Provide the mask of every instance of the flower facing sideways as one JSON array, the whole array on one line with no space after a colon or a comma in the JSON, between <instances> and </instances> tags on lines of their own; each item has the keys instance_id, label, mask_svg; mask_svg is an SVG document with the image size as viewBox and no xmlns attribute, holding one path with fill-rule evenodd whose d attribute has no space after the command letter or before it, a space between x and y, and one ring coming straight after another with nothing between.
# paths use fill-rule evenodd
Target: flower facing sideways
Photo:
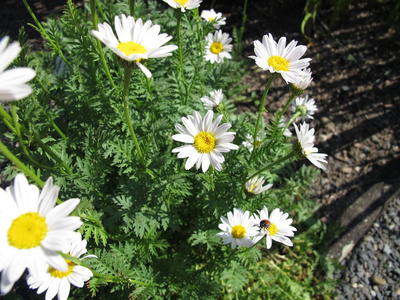
<instances>
[{"instance_id":1,"label":"flower facing sideways","mask_svg":"<svg viewBox=\"0 0 400 300\"><path fill-rule=\"evenodd\" d=\"M294 113L299 112L300 114L300 119L304 121L306 119L313 119L313 115L316 110L317 110L317 106L315 105L315 101L313 98L309 99L308 95L303 96L305 97L296 97L296 98L292 103L292 110Z\"/></svg>"},{"instance_id":2,"label":"flower facing sideways","mask_svg":"<svg viewBox=\"0 0 400 300\"><path fill-rule=\"evenodd\" d=\"M85 267L78 265L67 259L65 260L68 265L68 270L64 272L55 269L49 266L45 275L38 279L30 275L28 276L27 281L30 288L34 289L38 288L37 294L40 294L46 290L46 299L52 299L58 294L58 300L67 300L70 290L70 286L71 284L82 289L85 281L88 281L93 275L92 271ZM80 237L70 242L72 243L61 251L77 259L82 255L87 252L86 247L88 241L82 240L81 235ZM98 258L94 255L89 255L82 258L94 257Z\"/></svg>"},{"instance_id":3,"label":"flower facing sideways","mask_svg":"<svg viewBox=\"0 0 400 300\"><path fill-rule=\"evenodd\" d=\"M171 6L172 8L181 9L182 12L185 12L187 8L188 9L193 9L199 7L202 0L162 0Z\"/></svg>"},{"instance_id":4,"label":"flower facing sideways","mask_svg":"<svg viewBox=\"0 0 400 300\"><path fill-rule=\"evenodd\" d=\"M239 149L237 145L231 143L234 138L235 132L226 132L232 125L229 123L225 123L219 126L218 126L223 116L224 115L219 115L213 123L213 111L209 110L203 119L197 111L194 112L193 116L183 117L182 121L185 126L179 124L175 124L175 128L178 130L179 134L173 135L171 139L189 144L172 149L172 153L178 153L178 158L187 158L185 169L187 170L191 168L195 165L197 170L201 167L203 172L206 172L211 164L217 171L221 171L223 162L226 160L221 153Z\"/></svg>"},{"instance_id":5,"label":"flower facing sideways","mask_svg":"<svg viewBox=\"0 0 400 300\"><path fill-rule=\"evenodd\" d=\"M0 42L0 101L14 101L19 100L31 94L33 89L26 83L35 77L36 74L35 71L30 68L22 67L5 70L19 54L21 50L21 48L18 42L14 42L7 46L9 40L9 36L5 36Z\"/></svg>"},{"instance_id":6,"label":"flower facing sideways","mask_svg":"<svg viewBox=\"0 0 400 300\"><path fill-rule=\"evenodd\" d=\"M245 139L242 143L245 148L249 149L250 152L253 151L254 147L254 142L252 134L246 133ZM262 143L262 139L259 135L256 140L255 146L256 148Z\"/></svg>"},{"instance_id":7,"label":"flower facing sideways","mask_svg":"<svg viewBox=\"0 0 400 300\"><path fill-rule=\"evenodd\" d=\"M53 185L51 176L46 182L41 193L36 186L30 185L23 174L19 174L15 177L14 184L4 190L0 188L0 265L1 277L0 290L2 294L8 293L14 284L20 277L27 267L30 274L36 278L45 273L47 265L64 272L68 271L68 264L57 251L61 251L79 234L74 231L82 225L80 218L75 216L68 216L79 203L79 199L68 200L59 205L54 207L58 196L59 188Z\"/></svg>"},{"instance_id":8,"label":"flower facing sideways","mask_svg":"<svg viewBox=\"0 0 400 300\"><path fill-rule=\"evenodd\" d=\"M222 13L216 13L213 8L210 10L203 10L201 14L201 16L205 21L210 22L216 22L212 25L217 29L219 29L221 25L225 25L226 23L226 18L224 17L222 17Z\"/></svg>"},{"instance_id":9,"label":"flower facing sideways","mask_svg":"<svg viewBox=\"0 0 400 300\"><path fill-rule=\"evenodd\" d=\"M291 226L293 220L288 218L288 213L284 213L277 208L272 211L271 215L268 214L268 210L265 206L261 211L258 211L259 215L254 214L254 222L260 229L259 233L253 238L253 243L255 244L259 242L262 238L266 237L266 248L270 249L272 245L272 240L282 243L288 246L293 246L292 241L288 237L294 237L294 231L298 231L295 227Z\"/></svg>"},{"instance_id":10,"label":"flower facing sideways","mask_svg":"<svg viewBox=\"0 0 400 300\"><path fill-rule=\"evenodd\" d=\"M317 167L322 169L326 169L324 165L320 162L327 163L326 158L327 154L318 153L318 149L314 147L314 138L315 140L314 132L314 128L309 129L309 124L305 123L300 125L300 130L295 123L294 125L298 140L298 143L294 144L294 150L298 158L302 159L306 158Z\"/></svg>"},{"instance_id":11,"label":"flower facing sideways","mask_svg":"<svg viewBox=\"0 0 400 300\"><path fill-rule=\"evenodd\" d=\"M223 97L222 89L220 89L210 92L210 96L205 96L200 99L204 104L204 106L207 110L211 110L216 107L217 107L221 104Z\"/></svg>"},{"instance_id":12,"label":"flower facing sideways","mask_svg":"<svg viewBox=\"0 0 400 300\"><path fill-rule=\"evenodd\" d=\"M292 87L294 87L297 92L301 94L311 83L313 81L312 74L311 70L308 68L304 69L303 69L301 73L297 76L294 82L292 82Z\"/></svg>"},{"instance_id":13,"label":"flower facing sideways","mask_svg":"<svg viewBox=\"0 0 400 300\"><path fill-rule=\"evenodd\" d=\"M206 61L210 61L212 63L223 63L224 58L231 59L232 57L230 53L228 53L232 51L232 45L230 44L232 40L227 33L223 33L220 29L213 34L209 33L206 38L207 43L206 48L206 52L205 57Z\"/></svg>"},{"instance_id":14,"label":"flower facing sideways","mask_svg":"<svg viewBox=\"0 0 400 300\"><path fill-rule=\"evenodd\" d=\"M98 31L92 29L92 34L101 41L123 60L134 63L139 67L148 78L152 76L150 71L142 64L142 60L146 60L150 58L158 58L171 56L173 51L177 49L177 45L163 45L173 38L165 33L160 33L160 25L152 25L150 19L143 24L142 18L136 20L131 16L126 17L123 13L122 17L115 16L114 20L117 37L114 34L110 25L106 23L100 24L98 26Z\"/></svg>"},{"instance_id":15,"label":"flower facing sideways","mask_svg":"<svg viewBox=\"0 0 400 300\"><path fill-rule=\"evenodd\" d=\"M307 49L307 47L302 45L297 46L297 41L291 41L286 47L286 37L281 37L277 44L274 40L271 34L263 36L262 43L258 40L254 41L254 49L256 56L250 56L250 58L254 59L257 65L262 69L270 72L271 73L279 73L287 83L292 83L298 81L298 75L305 74L302 70L309 65L310 58L306 58L300 59Z\"/></svg>"},{"instance_id":16,"label":"flower facing sideways","mask_svg":"<svg viewBox=\"0 0 400 300\"><path fill-rule=\"evenodd\" d=\"M237 247L244 246L248 248L253 245L252 238L258 234L258 228L255 224L254 218L250 215L249 211L244 212L241 210L234 208L233 215L232 212L228 212L227 217L229 218L221 217L222 224L219 224L219 227L222 231L215 236L223 238L223 244L231 244L232 249L235 249Z\"/></svg>"},{"instance_id":17,"label":"flower facing sideways","mask_svg":"<svg viewBox=\"0 0 400 300\"><path fill-rule=\"evenodd\" d=\"M246 182L245 186L247 191L252 194L255 195L257 195L271 188L272 186L272 184L267 184L266 186L262 186L264 183L265 182L264 177L257 178L259 177L257 176L253 177L253 178Z\"/></svg>"}]
</instances>

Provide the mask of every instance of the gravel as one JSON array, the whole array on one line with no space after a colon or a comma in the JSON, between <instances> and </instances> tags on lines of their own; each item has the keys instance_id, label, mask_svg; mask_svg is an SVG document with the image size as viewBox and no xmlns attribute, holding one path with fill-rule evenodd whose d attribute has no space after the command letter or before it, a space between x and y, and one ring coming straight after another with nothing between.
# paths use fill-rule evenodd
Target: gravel
<instances>
[{"instance_id":1,"label":"gravel","mask_svg":"<svg viewBox=\"0 0 400 300\"><path fill-rule=\"evenodd\" d=\"M337 300L352 299L400 299L400 236L398 231L400 218L400 196L389 204L389 206L377 220L371 229L365 236L356 246L348 257L342 261L343 270L335 273L336 280L337 278L340 284L337 290Z\"/></svg>"}]
</instances>

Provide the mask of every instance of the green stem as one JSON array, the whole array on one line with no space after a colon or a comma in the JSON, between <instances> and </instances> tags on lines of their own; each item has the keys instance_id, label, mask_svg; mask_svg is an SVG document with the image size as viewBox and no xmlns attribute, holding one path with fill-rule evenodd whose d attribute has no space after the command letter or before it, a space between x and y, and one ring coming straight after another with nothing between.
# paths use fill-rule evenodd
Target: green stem
<instances>
[{"instance_id":1,"label":"green stem","mask_svg":"<svg viewBox=\"0 0 400 300\"><path fill-rule=\"evenodd\" d=\"M295 156L295 154L294 152L290 152L290 153L283 157L267 165L258 171L246 178L245 182L246 182L252 178L265 171L269 169L278 164Z\"/></svg>"},{"instance_id":2,"label":"green stem","mask_svg":"<svg viewBox=\"0 0 400 300\"><path fill-rule=\"evenodd\" d=\"M36 176L35 172L34 172L30 169L15 156L11 153L7 147L0 141L0 151L14 164L33 180L42 188L44 186L44 182L38 177Z\"/></svg>"},{"instance_id":3,"label":"green stem","mask_svg":"<svg viewBox=\"0 0 400 300\"><path fill-rule=\"evenodd\" d=\"M239 38L237 43L240 44L242 43L242 39L245 28L245 24L247 19L247 12L248 0L245 0L243 10L242 22L240 30Z\"/></svg>"},{"instance_id":4,"label":"green stem","mask_svg":"<svg viewBox=\"0 0 400 300\"><path fill-rule=\"evenodd\" d=\"M292 93L289 98L282 110L279 116L279 120L277 120L279 124L279 122L280 120L283 115L287 109L289 105L293 99L296 95L297 94Z\"/></svg>"},{"instance_id":5,"label":"green stem","mask_svg":"<svg viewBox=\"0 0 400 300\"><path fill-rule=\"evenodd\" d=\"M135 10L135 0L129 0L130 14L132 16L134 16Z\"/></svg>"},{"instance_id":6,"label":"green stem","mask_svg":"<svg viewBox=\"0 0 400 300\"><path fill-rule=\"evenodd\" d=\"M282 135L285 132L290 125L297 117L301 115L301 112L296 112L287 123L285 127L282 131Z\"/></svg>"},{"instance_id":7,"label":"green stem","mask_svg":"<svg viewBox=\"0 0 400 300\"><path fill-rule=\"evenodd\" d=\"M178 48L179 62L180 66L179 66L183 84L184 84L185 92L185 97L183 103L185 105L187 104L188 92L188 87L185 75L184 73L183 60L182 42L181 35L181 24L182 14L183 14L180 9L176 9L175 11L177 16L177 30Z\"/></svg>"},{"instance_id":8,"label":"green stem","mask_svg":"<svg viewBox=\"0 0 400 300\"><path fill-rule=\"evenodd\" d=\"M57 45L55 43L50 37L44 29L41 24L36 17L26 0L22 0L25 6L38 27L40 32L45 38L52 46L57 53L64 61L70 70L73 70L72 65L70 65L70 64L65 57L60 47Z\"/></svg>"},{"instance_id":9,"label":"green stem","mask_svg":"<svg viewBox=\"0 0 400 300\"><path fill-rule=\"evenodd\" d=\"M100 58L102 64L108 78L112 87L115 88L116 86L112 78L106 61L104 55L100 40L96 39L98 51ZM98 19L96 11L96 4L95 0L90 0L91 17L92 17L93 28L98 31Z\"/></svg>"},{"instance_id":10,"label":"green stem","mask_svg":"<svg viewBox=\"0 0 400 300\"><path fill-rule=\"evenodd\" d=\"M98 0L95 0L96 6L103 20L104 20L106 19L104 13Z\"/></svg>"},{"instance_id":11,"label":"green stem","mask_svg":"<svg viewBox=\"0 0 400 300\"><path fill-rule=\"evenodd\" d=\"M261 119L262 112L265 110L265 103L266 97L268 93L270 87L274 78L275 78L275 75L271 74L266 85L262 99L260 102L260 105L256 122L255 130L253 136L253 141L254 145L252 154L255 152L256 148L256 144L259 127Z\"/></svg>"},{"instance_id":12,"label":"green stem","mask_svg":"<svg viewBox=\"0 0 400 300\"><path fill-rule=\"evenodd\" d=\"M132 69L128 67L124 67L124 85L123 94L124 108L124 112L129 130L133 140L139 156L142 163L145 166L144 156L143 155L140 146L136 137L136 135L132 126L129 109L129 99L128 95L129 89L130 79L132 71Z\"/></svg>"}]
</instances>

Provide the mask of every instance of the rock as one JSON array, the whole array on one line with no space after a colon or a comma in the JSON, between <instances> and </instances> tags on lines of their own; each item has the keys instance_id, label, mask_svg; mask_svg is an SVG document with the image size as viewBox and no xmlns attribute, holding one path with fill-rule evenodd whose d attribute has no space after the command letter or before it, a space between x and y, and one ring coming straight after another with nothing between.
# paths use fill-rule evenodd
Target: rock
<instances>
[{"instance_id":1,"label":"rock","mask_svg":"<svg viewBox=\"0 0 400 300\"><path fill-rule=\"evenodd\" d=\"M387 244L385 244L383 250L383 252L389 256L391 253L392 255L392 251L389 245Z\"/></svg>"},{"instance_id":2,"label":"rock","mask_svg":"<svg viewBox=\"0 0 400 300\"><path fill-rule=\"evenodd\" d=\"M386 284L386 280L377 275L373 275L375 276L371 276L373 277L371 278L373 283L377 285L384 285Z\"/></svg>"}]
</instances>

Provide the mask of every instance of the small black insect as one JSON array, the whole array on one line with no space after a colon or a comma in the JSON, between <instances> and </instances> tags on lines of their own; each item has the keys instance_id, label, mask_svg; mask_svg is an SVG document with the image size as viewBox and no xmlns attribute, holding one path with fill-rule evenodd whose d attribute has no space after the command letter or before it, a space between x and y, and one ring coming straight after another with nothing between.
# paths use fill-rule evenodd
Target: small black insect
<instances>
[{"instance_id":1,"label":"small black insect","mask_svg":"<svg viewBox=\"0 0 400 300\"><path fill-rule=\"evenodd\" d=\"M261 220L260 223L259 227L265 229L269 229L271 225L271 222L268 220Z\"/></svg>"}]
</instances>

